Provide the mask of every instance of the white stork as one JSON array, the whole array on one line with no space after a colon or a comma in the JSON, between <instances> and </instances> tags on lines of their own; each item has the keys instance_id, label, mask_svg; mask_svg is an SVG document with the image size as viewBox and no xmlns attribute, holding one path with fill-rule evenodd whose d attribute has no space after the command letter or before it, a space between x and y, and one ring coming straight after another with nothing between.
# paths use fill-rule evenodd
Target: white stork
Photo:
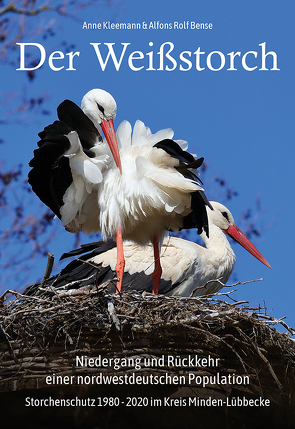
<instances>
[{"instance_id":1,"label":"white stork","mask_svg":"<svg viewBox=\"0 0 295 429\"><path fill-rule=\"evenodd\" d=\"M132 240L142 245L152 242L154 251L153 293L157 294L161 272L159 245L168 230L177 231L183 228L197 228L199 234L204 231L208 236L208 223L206 207L210 205L198 181L197 168L202 164L203 158L197 159L186 151L187 145L184 141L172 141L173 132L170 128L153 134L141 121L137 121L132 132L131 126L126 120L121 124L115 137L113 122L116 112L116 104L112 96L104 91L96 89L90 91L83 97L81 109L69 100L64 101L57 109L59 120L48 126L39 135L41 139L30 163L29 181L34 191L44 203L48 205L61 220L66 229L71 232L83 231L89 234L102 231L103 238L116 236L117 248L117 260L116 269L118 280L118 292L121 288L125 263L122 238ZM99 127L103 129L107 142L102 141Z\"/></svg>"},{"instance_id":2,"label":"white stork","mask_svg":"<svg viewBox=\"0 0 295 429\"><path fill-rule=\"evenodd\" d=\"M201 246L195 243L176 237L166 237L163 242L161 256L162 272L159 287L159 293L175 296L190 296L193 291L193 296L200 296L217 292L223 286L218 282L212 280L220 280L223 284L227 282L233 270L235 262L235 255L226 236L230 236L266 266L271 268L269 264L249 240L235 224L231 212L223 205L216 202L211 202L213 210L207 208L210 233L209 237L202 231L201 236L206 247ZM62 258L84 254L77 259L73 261L62 270L60 274L52 279L52 283L56 288L77 281L79 286L93 284L98 286L115 277L116 253L115 243L112 239L106 242L102 241L84 245L78 249L63 255ZM151 292L153 285L152 277L153 265L153 250L151 245L145 246L140 246L128 241L123 243L126 262L122 290L126 291L134 290ZM110 291L116 289L111 286Z\"/></svg>"}]
</instances>

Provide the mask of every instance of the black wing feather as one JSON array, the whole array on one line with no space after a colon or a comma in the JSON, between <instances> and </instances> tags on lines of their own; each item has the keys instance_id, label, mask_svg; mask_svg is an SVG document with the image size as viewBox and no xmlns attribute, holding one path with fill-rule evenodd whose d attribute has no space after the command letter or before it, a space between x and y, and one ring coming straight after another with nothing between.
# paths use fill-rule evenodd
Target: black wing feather
<instances>
[{"instance_id":1,"label":"black wing feather","mask_svg":"<svg viewBox=\"0 0 295 429\"><path fill-rule=\"evenodd\" d=\"M116 247L116 242L112 239L110 238L105 241L99 240L101 241L97 241L90 243L81 245L80 248L72 250L72 251L64 253L61 257L60 260L74 256L81 255L83 255L84 258L88 259L92 257L103 253L115 247ZM87 255L84 254L87 253Z\"/></svg>"},{"instance_id":2,"label":"black wing feather","mask_svg":"<svg viewBox=\"0 0 295 429\"><path fill-rule=\"evenodd\" d=\"M182 150L180 146L174 141L170 139L165 139L154 145L154 147L161 148L173 157L179 160L179 165L174 168L181 173L185 177L197 182L201 182L201 181L192 170L198 168L202 165L204 158L195 159L193 155L187 152ZM191 213L183 218L183 229L187 229L196 228L199 235L204 231L208 237L209 235L208 219L207 215L206 206L213 210L213 209L204 192L200 190L191 193Z\"/></svg>"},{"instance_id":3,"label":"black wing feather","mask_svg":"<svg viewBox=\"0 0 295 429\"><path fill-rule=\"evenodd\" d=\"M76 104L69 100L65 100L58 106L57 110L58 116L61 121L67 124L70 128L78 133L83 149L89 149L94 146L97 140L103 141L102 137L93 123Z\"/></svg>"},{"instance_id":4,"label":"black wing feather","mask_svg":"<svg viewBox=\"0 0 295 429\"><path fill-rule=\"evenodd\" d=\"M56 137L54 138L46 140L40 148L34 151L34 158L30 161L29 165L33 167L28 176L28 180L31 185L33 190L43 203L47 205L59 218L60 216L60 208L63 204L63 195L72 182L72 177L69 165L69 159L62 156L66 149L66 145L70 143L65 136Z\"/></svg>"},{"instance_id":5,"label":"black wing feather","mask_svg":"<svg viewBox=\"0 0 295 429\"><path fill-rule=\"evenodd\" d=\"M108 251L116 246L115 240L109 239L105 242L99 241L83 245L79 248L62 255L61 259L79 255L79 258L72 261L57 275L53 276L46 282L46 286L50 285L59 288L68 285L65 290L77 289L86 286L99 286L108 281L114 279L108 286L108 292L112 293L116 293L116 273L110 266L104 267L99 263L96 267L92 260L89 264L89 260ZM140 293L145 292L152 292L153 286L153 282L152 275L147 275L142 271L134 274L124 273L122 287L122 292L136 291ZM168 293L180 284L179 282L172 284L171 280L160 279L159 292L161 294ZM30 295L37 294L41 284L36 284L28 287L23 294Z\"/></svg>"},{"instance_id":6,"label":"black wing feather","mask_svg":"<svg viewBox=\"0 0 295 429\"><path fill-rule=\"evenodd\" d=\"M155 144L154 147L160 148L167 152L167 153L173 157L178 159L180 162L187 163L191 163L195 161L195 159L193 155L188 152L182 150L180 146L174 141L170 139L165 139Z\"/></svg>"},{"instance_id":7,"label":"black wing feather","mask_svg":"<svg viewBox=\"0 0 295 429\"><path fill-rule=\"evenodd\" d=\"M60 218L60 208L63 204L63 197L66 191L73 181L68 159L62 155L70 148L70 143L67 136L72 130L77 132L85 153L91 158L96 155L90 150L98 140L102 141L100 134L92 122L77 105L69 100L65 100L59 105L57 109L59 120L47 126L39 134L40 139L37 144L39 148L34 151L34 157L29 164L32 168L28 176L28 180L37 196Z\"/></svg>"},{"instance_id":8,"label":"black wing feather","mask_svg":"<svg viewBox=\"0 0 295 429\"><path fill-rule=\"evenodd\" d=\"M94 267L92 261L89 265L87 261L110 250L116 246L116 242L112 239L108 239L105 241L97 241L92 243L81 245L81 247L73 250L62 255L61 260L70 257L80 255L79 258L69 263L61 272L58 279L54 283L55 287L63 285L77 280L81 281L87 278L87 284L100 285L108 280L116 278L116 272L112 270L110 266L106 267L102 267L101 265ZM153 286L153 282L152 275L147 275L142 271L131 275L128 273L124 273L121 292L131 291L146 292L152 292ZM168 292L179 284L175 284L172 288L172 282L161 279L159 287L159 293L163 294ZM116 292L116 281L108 287L108 292ZM85 284L82 282L77 285L77 287L81 287Z\"/></svg>"}]
</instances>

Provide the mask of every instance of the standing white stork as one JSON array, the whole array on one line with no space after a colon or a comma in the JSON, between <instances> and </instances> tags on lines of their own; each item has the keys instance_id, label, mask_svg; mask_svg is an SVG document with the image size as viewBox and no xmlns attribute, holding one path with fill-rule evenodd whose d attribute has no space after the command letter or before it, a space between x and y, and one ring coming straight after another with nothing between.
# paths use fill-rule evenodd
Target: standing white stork
<instances>
[{"instance_id":1,"label":"standing white stork","mask_svg":"<svg viewBox=\"0 0 295 429\"><path fill-rule=\"evenodd\" d=\"M203 231L201 235L206 247L201 246L195 243L176 237L166 237L163 242L161 260L163 270L159 286L159 293L174 296L189 296L193 293L194 297L214 293L221 289L222 285L215 280L220 280L223 284L227 282L233 270L235 262L235 255L226 236L229 235L260 261L268 267L271 266L249 240L235 224L231 212L223 205L216 202L211 202L213 210L207 208L210 232L209 238ZM102 241L84 245L78 249L63 255L62 258L80 255L78 259L71 262L56 276L50 280L51 284L58 288L75 282L79 287L92 284L98 286L115 277L116 253L115 243L112 239L106 242ZM124 243L124 251L126 262L122 290L127 291L134 290L151 292L153 285L152 275L153 267L153 250L151 245L143 247L129 241ZM110 286L110 291L114 291L114 286Z\"/></svg>"},{"instance_id":2,"label":"standing white stork","mask_svg":"<svg viewBox=\"0 0 295 429\"><path fill-rule=\"evenodd\" d=\"M136 122L132 133L131 125L125 120L117 130L117 141L114 132L113 122L116 112L116 104L113 98L104 91L96 89L88 92L83 98L80 110L74 103L67 100L57 108L59 120L45 128L40 134L39 148L34 153L34 157L30 164L33 168L29 174L29 181L33 189L43 202L48 205L61 220L66 229L71 232L83 231L89 234L102 231L103 237L116 237L117 247L117 259L116 270L118 279L118 291L121 290L125 262L123 247L123 237L141 244L152 242L154 251L153 293L157 294L162 269L160 263L159 244L168 230L177 231L183 228L197 228L199 234L204 231L208 236L208 223L206 207L210 205L199 183L197 168L202 164L203 158L197 159L186 151L187 143L183 141L172 141L173 133L171 129L162 130L154 134L140 121ZM100 126L104 130L108 145L100 137Z\"/></svg>"}]
</instances>

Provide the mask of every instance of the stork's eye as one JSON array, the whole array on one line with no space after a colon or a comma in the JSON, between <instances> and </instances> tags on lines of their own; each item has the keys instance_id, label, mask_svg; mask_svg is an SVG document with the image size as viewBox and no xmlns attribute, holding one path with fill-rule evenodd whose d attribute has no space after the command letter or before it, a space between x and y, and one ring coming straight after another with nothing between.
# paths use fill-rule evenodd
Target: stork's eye
<instances>
[{"instance_id":1,"label":"stork's eye","mask_svg":"<svg viewBox=\"0 0 295 429\"><path fill-rule=\"evenodd\" d=\"M229 217L227 212L223 211L225 212L221 212L221 213L227 221L229 221Z\"/></svg>"},{"instance_id":2,"label":"stork's eye","mask_svg":"<svg viewBox=\"0 0 295 429\"><path fill-rule=\"evenodd\" d=\"M102 113L104 116L104 109L102 105L101 107L101 105L97 103L97 106L98 108Z\"/></svg>"}]
</instances>

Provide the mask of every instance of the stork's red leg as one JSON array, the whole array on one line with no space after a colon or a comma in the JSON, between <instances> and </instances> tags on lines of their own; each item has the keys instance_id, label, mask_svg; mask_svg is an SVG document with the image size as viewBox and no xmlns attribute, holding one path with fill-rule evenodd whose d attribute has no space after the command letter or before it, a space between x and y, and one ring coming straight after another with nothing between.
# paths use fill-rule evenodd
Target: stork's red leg
<instances>
[{"instance_id":1,"label":"stork's red leg","mask_svg":"<svg viewBox=\"0 0 295 429\"><path fill-rule=\"evenodd\" d=\"M117 277L118 278L117 287L117 293L119 294L121 291L123 276L124 271L125 263L123 248L122 232L120 228L118 228L116 234L117 254L117 263L115 268Z\"/></svg>"},{"instance_id":2,"label":"stork's red leg","mask_svg":"<svg viewBox=\"0 0 295 429\"><path fill-rule=\"evenodd\" d=\"M152 240L154 251L154 260L155 266L154 271L152 275L153 283L153 288L152 293L158 296L159 284L162 272L162 270L160 262L159 245L158 238L155 234L153 237L153 242Z\"/></svg>"}]
</instances>

